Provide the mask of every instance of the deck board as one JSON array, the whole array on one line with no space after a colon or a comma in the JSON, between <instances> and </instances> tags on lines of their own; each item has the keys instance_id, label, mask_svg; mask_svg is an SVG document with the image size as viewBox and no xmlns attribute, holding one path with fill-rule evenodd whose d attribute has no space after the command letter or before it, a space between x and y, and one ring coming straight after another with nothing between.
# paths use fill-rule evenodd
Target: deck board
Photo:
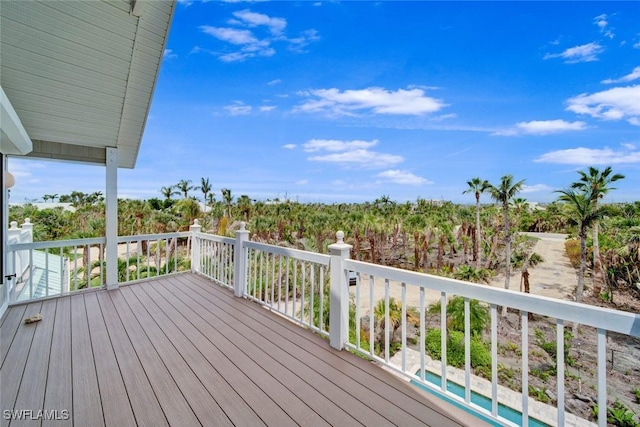
<instances>
[{"instance_id":1,"label":"deck board","mask_svg":"<svg viewBox=\"0 0 640 427\"><path fill-rule=\"evenodd\" d=\"M154 347L128 306L123 294L119 292L110 292L110 296L125 328L136 353L144 368L154 392L157 397L170 425L182 425L186 426L199 425L198 419Z\"/></svg>"},{"instance_id":2,"label":"deck board","mask_svg":"<svg viewBox=\"0 0 640 427\"><path fill-rule=\"evenodd\" d=\"M44 405L43 409L51 413L58 411L56 419L43 420L43 427L52 425L57 427L73 425L71 417L72 399L72 378L71 335L70 306L70 298L57 298L56 303L56 309L52 334L52 339L48 363L49 367L47 377L47 384L45 392ZM61 411L69 411L64 413Z\"/></svg>"},{"instance_id":3,"label":"deck board","mask_svg":"<svg viewBox=\"0 0 640 427\"><path fill-rule=\"evenodd\" d=\"M71 295L71 355L72 377L72 408L64 408L70 409L73 415L74 425L90 425L98 427L104 425L104 418L102 410L100 391L96 372L94 356L89 328L88 317L83 294Z\"/></svg>"},{"instance_id":4,"label":"deck board","mask_svg":"<svg viewBox=\"0 0 640 427\"><path fill-rule=\"evenodd\" d=\"M430 425L434 426L479 425L479 420L423 392L375 365L349 353L332 349L326 340L248 300L233 297L233 293L200 276L189 274L181 274L125 286L113 291L98 290L10 307L1 322L2 354L0 410L69 411L70 420L44 420L41 425L103 425L121 427L132 425L162 426L221 425L251 426L326 425ZM34 325L23 325L23 318L42 311L45 319ZM11 426L24 424L12 421Z\"/></svg>"},{"instance_id":5,"label":"deck board","mask_svg":"<svg viewBox=\"0 0 640 427\"><path fill-rule=\"evenodd\" d=\"M41 312L43 319L29 327L35 327L34 335L22 378L21 382L25 384L29 384L29 387L20 387L15 406L17 408L43 408L47 374L49 366L48 361L39 355L49 353L51 349L52 334L55 317L56 305L56 300L49 300L42 303ZM41 425L38 420L27 419L12 423L12 425L29 426Z\"/></svg>"},{"instance_id":6,"label":"deck board","mask_svg":"<svg viewBox=\"0 0 640 427\"><path fill-rule=\"evenodd\" d=\"M363 387L376 392L386 400L381 403L385 411L389 410L388 406L392 405L391 412L399 408L424 422L432 422L434 415L425 412L423 403L414 399L414 387L402 382L398 383L397 378L388 372L381 373L379 368L371 364L354 363L354 356L346 352L332 352L328 354L324 354L318 363L327 364L341 373L346 377ZM288 352L296 352L302 349L307 349L312 358L318 359L316 355L321 353L326 347L326 340L315 334L309 334L303 329L283 317L269 315L267 310L255 304L247 307L252 311L245 310L242 314L256 320L258 324L264 326L266 333L285 330L286 337L294 346L288 346ZM214 295L218 294L218 288L209 286L206 280L199 277L192 283L205 289ZM438 422L445 423L451 420L443 416ZM433 400L434 404L438 402L437 398L427 395ZM220 297L219 301L228 300ZM235 299L228 299L232 304ZM394 418L395 422L399 418ZM410 419L406 421L416 421Z\"/></svg>"},{"instance_id":7,"label":"deck board","mask_svg":"<svg viewBox=\"0 0 640 427\"><path fill-rule=\"evenodd\" d=\"M142 365L136 354L108 293L100 291L97 296L118 364L129 398L132 409L138 425L159 426L167 426L168 422L153 390Z\"/></svg>"},{"instance_id":8,"label":"deck board","mask_svg":"<svg viewBox=\"0 0 640 427\"><path fill-rule=\"evenodd\" d=\"M140 300L148 307L156 306L154 318L172 340L189 365L207 388L214 399L232 422L236 425L259 425L264 423L260 418L242 398L230 384L236 383L229 377L243 374L239 370L233 371L226 360L226 356L212 345L207 336L200 334L196 328L178 311L156 292L149 292L157 298L152 298L141 287L137 287L134 291ZM290 421L279 416L280 408L274 405L268 408L270 417L282 425L286 425ZM251 389L251 395L255 398L261 398L256 389ZM157 312L162 309L162 314Z\"/></svg>"},{"instance_id":9,"label":"deck board","mask_svg":"<svg viewBox=\"0 0 640 427\"><path fill-rule=\"evenodd\" d=\"M18 409L15 405L16 400L22 381L24 370L34 335L38 325L37 323L27 324L23 323L24 319L40 312L42 304L41 302L36 302L28 305L20 318L20 322L1 369L2 373L0 379L0 401L3 405L3 409ZM5 426L9 424L3 415L0 425ZM4 406L6 401L7 408Z\"/></svg>"},{"instance_id":10,"label":"deck board","mask_svg":"<svg viewBox=\"0 0 640 427\"><path fill-rule=\"evenodd\" d=\"M90 331L94 354L98 355L95 360L96 373L101 394L101 398L106 425L116 425L122 427L135 426L135 419L124 383L106 327L98 301L96 292L85 294L85 304L88 315L88 323Z\"/></svg>"}]
</instances>

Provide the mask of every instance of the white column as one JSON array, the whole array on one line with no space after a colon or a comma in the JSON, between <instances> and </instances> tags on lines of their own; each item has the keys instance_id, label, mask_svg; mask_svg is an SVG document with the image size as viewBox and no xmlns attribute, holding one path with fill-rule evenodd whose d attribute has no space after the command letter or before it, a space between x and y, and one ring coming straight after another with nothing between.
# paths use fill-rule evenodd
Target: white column
<instances>
[{"instance_id":1,"label":"white column","mask_svg":"<svg viewBox=\"0 0 640 427\"><path fill-rule=\"evenodd\" d=\"M6 169L7 160L4 154L0 152L0 200L1 206L0 210L1 222L0 227L2 228L0 232L0 285L4 284L1 290L3 294L0 297L0 317L4 312L9 295L8 292L8 281L4 278L8 273L6 269L7 264L6 260L7 248L7 233L8 211L8 204L7 191L5 187L4 173Z\"/></svg>"},{"instance_id":2,"label":"white column","mask_svg":"<svg viewBox=\"0 0 640 427\"><path fill-rule=\"evenodd\" d=\"M244 242L248 241L249 231L245 229L245 222L240 222L240 228L236 233L236 238L234 250L234 295L237 297L243 297L246 287L246 263L247 259L246 254L247 253L244 247Z\"/></svg>"},{"instance_id":3,"label":"white column","mask_svg":"<svg viewBox=\"0 0 640 427\"><path fill-rule=\"evenodd\" d=\"M331 258L330 267L330 345L338 350L342 350L348 339L349 315L349 298L348 279L347 274L344 269L344 260L350 258L350 250L352 246L344 243L344 234L341 230L336 233L337 242L329 246Z\"/></svg>"},{"instance_id":4,"label":"white column","mask_svg":"<svg viewBox=\"0 0 640 427\"><path fill-rule=\"evenodd\" d=\"M118 153L117 148L109 147L106 150L106 245L106 281L107 289L118 289L117 253L118 221L117 183Z\"/></svg>"},{"instance_id":5,"label":"white column","mask_svg":"<svg viewBox=\"0 0 640 427\"><path fill-rule=\"evenodd\" d=\"M195 219L193 224L190 225L191 239L191 272L196 273L200 273L201 263L201 254L200 239L197 234L200 233L202 228L199 224L199 220Z\"/></svg>"}]
</instances>

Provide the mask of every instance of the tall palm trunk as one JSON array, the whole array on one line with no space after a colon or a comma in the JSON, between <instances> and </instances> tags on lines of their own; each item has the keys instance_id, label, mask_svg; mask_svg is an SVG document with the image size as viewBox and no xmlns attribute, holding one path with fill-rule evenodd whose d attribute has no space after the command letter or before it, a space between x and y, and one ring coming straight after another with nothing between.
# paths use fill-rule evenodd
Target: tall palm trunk
<instances>
[{"instance_id":1,"label":"tall palm trunk","mask_svg":"<svg viewBox=\"0 0 640 427\"><path fill-rule=\"evenodd\" d=\"M576 292L576 302L582 302L583 293L584 287L584 275L586 268L586 229L582 226L579 233L580 241L580 261L578 277L578 282Z\"/></svg>"},{"instance_id":2,"label":"tall palm trunk","mask_svg":"<svg viewBox=\"0 0 640 427\"><path fill-rule=\"evenodd\" d=\"M474 244L474 257L476 261L476 268L479 269L482 267L481 254L481 243L480 220L480 198L479 193L476 196L476 228L475 232L476 236Z\"/></svg>"},{"instance_id":3,"label":"tall palm trunk","mask_svg":"<svg viewBox=\"0 0 640 427\"><path fill-rule=\"evenodd\" d=\"M592 226L593 232L593 271L594 275L593 282L593 291L595 296L599 296L602 291L602 286L605 285L606 276L602 262L599 244L599 225L597 220L594 221ZM595 211L597 208L597 202L595 199L593 203Z\"/></svg>"},{"instance_id":4,"label":"tall palm trunk","mask_svg":"<svg viewBox=\"0 0 640 427\"><path fill-rule=\"evenodd\" d=\"M503 215L505 230L505 289L509 289L511 270L511 239L509 222L508 215L508 204L505 203L503 206ZM506 316L507 312L507 307L505 304L502 308L502 316Z\"/></svg>"}]
</instances>

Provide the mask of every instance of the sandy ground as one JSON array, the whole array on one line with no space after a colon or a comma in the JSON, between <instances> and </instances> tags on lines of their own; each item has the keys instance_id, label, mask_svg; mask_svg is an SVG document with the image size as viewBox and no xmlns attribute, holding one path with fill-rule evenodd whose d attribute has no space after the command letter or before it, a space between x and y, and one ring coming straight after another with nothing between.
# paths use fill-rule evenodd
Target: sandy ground
<instances>
[{"instance_id":1,"label":"sandy ground","mask_svg":"<svg viewBox=\"0 0 640 427\"><path fill-rule=\"evenodd\" d=\"M575 271L570 262L564 248L565 234L539 233L526 233L538 239L533 250L543 257L544 262L533 268L529 268L530 291L533 294L562 299L570 299L575 289L577 282L577 277ZM363 274L361 282L359 305L362 317L370 312L370 298L369 277ZM420 307L420 297L419 288L412 286L407 286L406 302L409 307ZM385 282L383 278L375 278L373 302L374 306L379 301L385 299ZM402 295L402 288L400 283L391 281L389 287L389 296L400 300ZM426 290L425 295L425 305L427 306L438 301L440 297L440 292ZM510 289L519 290L521 277L521 271L517 270L512 273L510 281ZM504 287L504 274L499 274L491 280L490 286ZM350 287L351 293L355 299L355 287Z\"/></svg>"},{"instance_id":2,"label":"sandy ground","mask_svg":"<svg viewBox=\"0 0 640 427\"><path fill-rule=\"evenodd\" d=\"M577 283L577 275L566 254L564 245L567 235L563 234L543 233L524 233L528 235L539 239L532 250L542 256L544 262L533 268L529 268L530 292L533 294L562 299L572 299ZM515 290L520 289L521 277L521 270L512 271L510 282L510 289ZM490 286L504 287L504 274L499 274L491 280Z\"/></svg>"}]
</instances>

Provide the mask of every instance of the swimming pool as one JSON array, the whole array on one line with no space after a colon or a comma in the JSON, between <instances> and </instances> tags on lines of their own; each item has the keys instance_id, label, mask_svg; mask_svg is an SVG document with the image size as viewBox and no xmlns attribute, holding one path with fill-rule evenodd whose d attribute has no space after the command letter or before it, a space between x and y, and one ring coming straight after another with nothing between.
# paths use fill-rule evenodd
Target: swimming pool
<instances>
[{"instance_id":1,"label":"swimming pool","mask_svg":"<svg viewBox=\"0 0 640 427\"><path fill-rule=\"evenodd\" d=\"M412 384L458 407L490 424L496 426L501 426L501 424L474 410L463 405L459 402L438 393L415 380L411 380ZM498 415L503 418L518 425L522 425L522 413L500 403L498 405ZM491 412L491 399L487 397L472 391L471 394L471 402ZM447 391L454 394L464 399L465 393L465 388L447 379ZM425 371L425 380L441 388L441 376ZM529 417L529 426L536 427L550 427L549 425L533 418ZM415 374L420 376L420 370Z\"/></svg>"}]
</instances>

